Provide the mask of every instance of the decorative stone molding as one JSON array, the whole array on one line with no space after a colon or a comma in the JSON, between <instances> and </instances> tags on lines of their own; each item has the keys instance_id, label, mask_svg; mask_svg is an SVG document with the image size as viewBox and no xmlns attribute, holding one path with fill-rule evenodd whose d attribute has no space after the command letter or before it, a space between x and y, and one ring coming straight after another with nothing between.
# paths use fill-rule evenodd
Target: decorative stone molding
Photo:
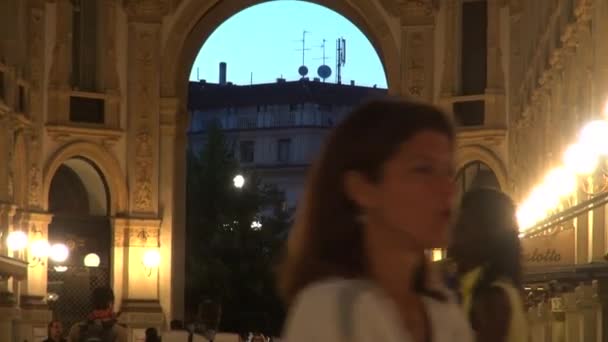
<instances>
[{"instance_id":1,"label":"decorative stone molding","mask_svg":"<svg viewBox=\"0 0 608 342\"><path fill-rule=\"evenodd\" d=\"M408 56L405 63L407 69L406 73L408 76L406 82L407 91L410 95L419 98L423 98L425 91L426 76L425 63L426 63L425 56L425 47L429 42L425 42L424 32L416 31L408 33L407 41L405 49L406 49Z\"/></svg>"},{"instance_id":2,"label":"decorative stone molding","mask_svg":"<svg viewBox=\"0 0 608 342\"><path fill-rule=\"evenodd\" d=\"M101 145L108 149L116 144L120 139L124 137L124 131L117 129L113 129L98 127L92 127L80 126L47 124L46 127L47 134L55 141L63 143L77 140L84 141L91 141Z\"/></svg>"},{"instance_id":3,"label":"decorative stone molding","mask_svg":"<svg viewBox=\"0 0 608 342\"><path fill-rule=\"evenodd\" d=\"M128 195L125 175L114 155L100 145L92 142L84 141L74 141L63 146L56 151L47 161L44 169L43 186L42 191L44 198L48 198L51 181L57 170L64 162L72 158L77 157L85 158L94 164L102 174L108 185L111 200L110 207L111 216L127 212L127 203ZM45 199L44 207L49 207Z\"/></svg>"},{"instance_id":4,"label":"decorative stone molding","mask_svg":"<svg viewBox=\"0 0 608 342\"><path fill-rule=\"evenodd\" d=\"M160 240L159 241L160 220L154 219L121 218L120 218L114 219L114 247L158 247Z\"/></svg>"},{"instance_id":5,"label":"decorative stone molding","mask_svg":"<svg viewBox=\"0 0 608 342\"><path fill-rule=\"evenodd\" d=\"M151 141L151 136L147 128L142 128L136 137L135 171L136 175L135 188L135 198L134 202L136 210L145 211L152 209L152 181L153 155Z\"/></svg>"}]
</instances>

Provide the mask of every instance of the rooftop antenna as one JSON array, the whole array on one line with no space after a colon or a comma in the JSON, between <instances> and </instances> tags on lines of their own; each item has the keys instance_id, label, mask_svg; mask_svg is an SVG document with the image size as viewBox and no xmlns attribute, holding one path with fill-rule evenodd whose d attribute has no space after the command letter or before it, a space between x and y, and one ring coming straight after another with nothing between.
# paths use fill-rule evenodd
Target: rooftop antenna
<instances>
[{"instance_id":1,"label":"rooftop antenna","mask_svg":"<svg viewBox=\"0 0 608 342\"><path fill-rule=\"evenodd\" d=\"M196 71L197 69L197 81L200 81L199 72L199 67L197 67Z\"/></svg>"},{"instance_id":2,"label":"rooftop antenna","mask_svg":"<svg viewBox=\"0 0 608 342\"><path fill-rule=\"evenodd\" d=\"M308 73L308 69L305 65L305 51L310 50L310 48L306 48L306 34L311 32L304 30L303 31L302 38L301 43L302 41L302 48L297 50L302 52L302 65L299 67L298 72L303 79Z\"/></svg>"},{"instance_id":3,"label":"rooftop antenna","mask_svg":"<svg viewBox=\"0 0 608 342\"><path fill-rule=\"evenodd\" d=\"M330 67L325 64L325 62L327 58L325 54L325 44L326 40L324 38L321 47L323 51L323 56L321 59L323 60L323 64L318 68L317 72L319 76L319 77L323 79L323 83L325 80L331 76L332 71Z\"/></svg>"},{"instance_id":4,"label":"rooftop antenna","mask_svg":"<svg viewBox=\"0 0 608 342\"><path fill-rule=\"evenodd\" d=\"M346 58L346 40L342 37L338 39L337 38L336 47L337 51L336 52L336 83L341 85L342 81L342 68L345 64Z\"/></svg>"}]
</instances>

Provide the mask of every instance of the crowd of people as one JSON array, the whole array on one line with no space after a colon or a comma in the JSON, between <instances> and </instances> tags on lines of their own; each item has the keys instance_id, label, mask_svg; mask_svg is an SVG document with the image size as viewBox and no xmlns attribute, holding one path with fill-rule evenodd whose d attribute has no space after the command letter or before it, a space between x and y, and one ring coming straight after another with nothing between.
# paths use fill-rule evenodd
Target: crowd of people
<instances>
[{"instance_id":1,"label":"crowd of people","mask_svg":"<svg viewBox=\"0 0 608 342\"><path fill-rule=\"evenodd\" d=\"M280 294L289 309L282 339L291 342L329 341L488 342L523 342L528 340L522 297L521 254L514 204L506 194L494 189L476 188L456 199L454 180L456 138L453 124L441 110L430 105L395 99L371 101L357 108L332 131L311 171L286 245L285 256L279 268L278 283ZM97 341L126 341L126 329L118 323L113 308L113 296L110 289L99 289L94 295L94 310L88 318L70 329L68 342L86 341L85 336L101 337ZM192 336L176 323L162 337L163 341L195 341ZM426 253L433 248L447 248L448 259L439 264L431 263ZM53 321L49 326L49 342L61 342L61 324ZM154 328L146 332L146 341L159 341L161 337Z\"/></svg>"}]
</instances>

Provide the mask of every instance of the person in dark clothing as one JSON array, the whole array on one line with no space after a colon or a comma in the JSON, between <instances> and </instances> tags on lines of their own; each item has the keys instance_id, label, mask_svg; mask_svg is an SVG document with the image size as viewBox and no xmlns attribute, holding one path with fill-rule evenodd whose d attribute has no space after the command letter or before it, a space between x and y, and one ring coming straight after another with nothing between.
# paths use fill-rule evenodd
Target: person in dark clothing
<instances>
[{"instance_id":1,"label":"person in dark clothing","mask_svg":"<svg viewBox=\"0 0 608 342\"><path fill-rule=\"evenodd\" d=\"M49 323L48 328L48 338L43 341L44 342L67 342L67 341L63 336L63 326L61 322L57 320L54 320Z\"/></svg>"},{"instance_id":2,"label":"person in dark clothing","mask_svg":"<svg viewBox=\"0 0 608 342\"><path fill-rule=\"evenodd\" d=\"M71 342L79 342L82 340L118 342L127 342L127 328L117 323L117 316L114 310L114 294L111 288L107 287L99 287L94 290L92 294L92 302L93 310L88 316L86 320L77 323L71 328L68 341Z\"/></svg>"}]
</instances>

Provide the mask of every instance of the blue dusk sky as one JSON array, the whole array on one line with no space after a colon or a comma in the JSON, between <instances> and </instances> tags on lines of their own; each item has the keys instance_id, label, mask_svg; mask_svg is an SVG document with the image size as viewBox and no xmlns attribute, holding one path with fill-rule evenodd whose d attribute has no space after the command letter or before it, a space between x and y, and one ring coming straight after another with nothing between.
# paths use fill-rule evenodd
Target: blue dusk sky
<instances>
[{"instance_id":1,"label":"blue dusk sky","mask_svg":"<svg viewBox=\"0 0 608 342\"><path fill-rule=\"evenodd\" d=\"M352 23L340 14L329 9L306 1L284 0L276 0L250 7L232 16L215 30L201 48L192 68L190 76L191 80L203 79L216 84L219 78L219 62L227 62L227 81L240 85L250 84L252 72L254 84L275 82L281 76L289 81L299 79L298 69L302 63L302 35L304 30L309 31L306 35L306 47L311 49L305 52L305 65L309 68L308 78L317 77L317 69L322 63L323 50L320 45L326 40L325 54L327 58L325 63L332 68L332 74L326 82L335 82L336 40L343 37L346 41L346 62L342 72L342 83L348 84L353 79L357 85L387 87L384 71L377 53L365 35Z\"/></svg>"}]
</instances>

